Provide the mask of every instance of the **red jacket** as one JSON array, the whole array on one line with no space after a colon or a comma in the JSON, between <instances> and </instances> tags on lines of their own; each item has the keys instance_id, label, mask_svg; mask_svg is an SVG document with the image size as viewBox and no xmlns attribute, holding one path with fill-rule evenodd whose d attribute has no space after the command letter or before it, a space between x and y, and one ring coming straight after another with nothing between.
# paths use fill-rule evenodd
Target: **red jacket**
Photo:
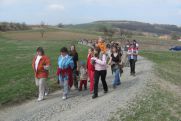
<instances>
[{"instance_id":1,"label":"red jacket","mask_svg":"<svg viewBox=\"0 0 181 121\"><path fill-rule=\"evenodd\" d=\"M58 68L57 70L57 74L56 72L57 76L59 76L61 74L64 78L65 74L68 74L68 84L70 88L73 86L73 82L72 69L70 68L66 69L62 69Z\"/></svg>"},{"instance_id":2,"label":"red jacket","mask_svg":"<svg viewBox=\"0 0 181 121\"><path fill-rule=\"evenodd\" d=\"M35 63L37 56L34 57L32 63L32 67L34 71L35 77L38 78L48 78L49 72L43 68L45 67L43 66L50 66L50 60L47 56L43 55L39 62L37 70L35 68Z\"/></svg>"},{"instance_id":3,"label":"red jacket","mask_svg":"<svg viewBox=\"0 0 181 121\"><path fill-rule=\"evenodd\" d=\"M89 53L87 60L87 69L93 71L95 71L95 67L94 66L91 62L92 55L90 54Z\"/></svg>"}]
</instances>

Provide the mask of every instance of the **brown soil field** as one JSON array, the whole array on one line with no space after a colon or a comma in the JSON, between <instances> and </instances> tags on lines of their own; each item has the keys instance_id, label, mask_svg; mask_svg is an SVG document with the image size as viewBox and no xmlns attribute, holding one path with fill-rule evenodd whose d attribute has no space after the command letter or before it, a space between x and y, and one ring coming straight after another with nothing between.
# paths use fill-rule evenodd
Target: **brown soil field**
<instances>
[{"instance_id":1,"label":"brown soil field","mask_svg":"<svg viewBox=\"0 0 181 121\"><path fill-rule=\"evenodd\" d=\"M98 36L89 34L81 33L71 32L61 31L53 31L49 32L45 32L44 35L43 39L40 32L9 32L3 33L3 37L4 37L16 40L73 40L88 39L96 39L97 37Z\"/></svg>"}]
</instances>

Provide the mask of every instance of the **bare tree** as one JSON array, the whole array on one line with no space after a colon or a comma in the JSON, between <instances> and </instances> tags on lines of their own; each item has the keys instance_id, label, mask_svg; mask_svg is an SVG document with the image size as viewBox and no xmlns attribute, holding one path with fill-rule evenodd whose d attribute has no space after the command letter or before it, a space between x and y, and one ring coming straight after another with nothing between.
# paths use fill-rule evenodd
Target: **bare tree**
<instances>
[{"instance_id":1,"label":"bare tree","mask_svg":"<svg viewBox=\"0 0 181 121\"><path fill-rule=\"evenodd\" d=\"M40 30L41 37L43 38L45 33L45 29L44 31L45 25L43 21L42 21L40 25L41 29Z\"/></svg>"}]
</instances>

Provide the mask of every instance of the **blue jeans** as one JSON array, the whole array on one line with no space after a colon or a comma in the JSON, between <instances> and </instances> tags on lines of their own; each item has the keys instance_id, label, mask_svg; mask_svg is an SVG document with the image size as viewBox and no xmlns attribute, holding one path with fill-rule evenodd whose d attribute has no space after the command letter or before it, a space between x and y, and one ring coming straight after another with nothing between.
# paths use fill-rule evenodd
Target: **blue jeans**
<instances>
[{"instance_id":1,"label":"blue jeans","mask_svg":"<svg viewBox=\"0 0 181 121\"><path fill-rule=\"evenodd\" d=\"M68 95L69 88L68 81L68 76L66 74L63 78L60 74L59 79L61 80L59 82L61 83L59 84L63 86L63 95L66 96Z\"/></svg>"},{"instance_id":2,"label":"blue jeans","mask_svg":"<svg viewBox=\"0 0 181 121\"><path fill-rule=\"evenodd\" d=\"M120 85L121 84L120 75L121 77L120 73L120 70L119 69L115 69L114 71L113 69L114 78L113 82L113 86Z\"/></svg>"}]
</instances>

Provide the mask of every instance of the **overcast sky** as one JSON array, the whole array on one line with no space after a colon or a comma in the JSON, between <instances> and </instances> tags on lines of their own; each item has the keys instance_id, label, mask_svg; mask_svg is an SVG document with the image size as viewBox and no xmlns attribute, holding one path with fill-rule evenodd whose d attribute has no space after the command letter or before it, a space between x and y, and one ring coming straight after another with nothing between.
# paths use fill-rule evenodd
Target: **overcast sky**
<instances>
[{"instance_id":1,"label":"overcast sky","mask_svg":"<svg viewBox=\"0 0 181 121\"><path fill-rule=\"evenodd\" d=\"M171 24L175 24L181 26L181 0L0 0L0 21L19 22L25 22L29 24L38 24L42 21L48 24L52 24L54 25L59 23L70 24L86 23L98 20L130 20L154 23Z\"/></svg>"}]
</instances>

